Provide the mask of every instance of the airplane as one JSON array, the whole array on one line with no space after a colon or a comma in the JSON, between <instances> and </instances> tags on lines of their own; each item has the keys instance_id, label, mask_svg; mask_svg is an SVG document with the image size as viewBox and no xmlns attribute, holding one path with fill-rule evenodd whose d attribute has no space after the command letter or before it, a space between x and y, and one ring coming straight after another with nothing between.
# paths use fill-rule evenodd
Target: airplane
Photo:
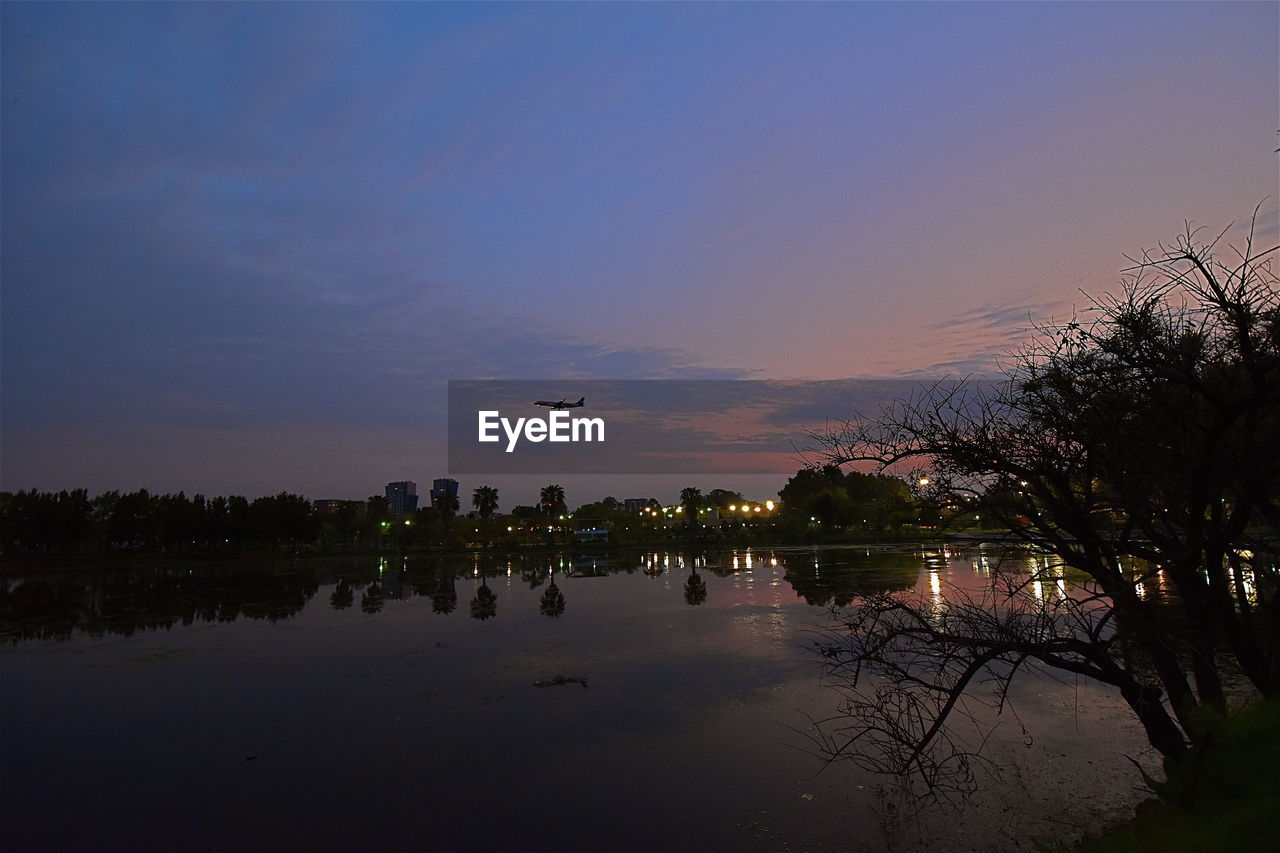
<instances>
[{"instance_id":1,"label":"airplane","mask_svg":"<svg viewBox=\"0 0 1280 853\"><path fill-rule=\"evenodd\" d=\"M564 398L557 402L543 400L535 401L534 406L542 406L557 410L564 409L582 407L585 405L585 397L581 397L576 403L566 403Z\"/></svg>"}]
</instances>

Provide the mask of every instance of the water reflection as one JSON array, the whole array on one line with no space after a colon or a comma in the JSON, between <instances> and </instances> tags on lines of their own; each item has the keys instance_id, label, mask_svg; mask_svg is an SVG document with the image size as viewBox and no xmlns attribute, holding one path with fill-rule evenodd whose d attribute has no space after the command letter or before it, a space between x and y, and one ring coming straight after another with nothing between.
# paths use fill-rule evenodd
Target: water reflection
<instances>
[{"instance_id":1,"label":"water reflection","mask_svg":"<svg viewBox=\"0 0 1280 853\"><path fill-rule=\"evenodd\" d=\"M550 584L541 597L539 609L542 615L552 618L560 617L565 612L565 597L555 583L554 574L551 574Z\"/></svg>"},{"instance_id":2,"label":"water reflection","mask_svg":"<svg viewBox=\"0 0 1280 853\"><path fill-rule=\"evenodd\" d=\"M565 850L598 848L600 838L634 838L632 849L752 850L836 848L850 838L847 814L817 806L860 796L848 777L816 774L789 733L805 719L797 709L826 710L804 647L829 606L876 592L911 590L947 601L968 583L1000 564L998 555L952 555L942 548L867 549L794 547L593 553L555 552L308 561L298 564L171 567L6 578L0 585L0 630L11 642L176 628L149 638L0 648L10 689L5 762L17 778L36 778L55 763L66 792L55 798L28 786L8 798L10 834L15 818L48 849L90 849L94 838L116 838L114 849L183 849L196 829L220 849L247 849L310 828L293 846L309 849L411 849L428 836L436 849L487 849L498 836L525 850L547 846L546 822L568 794L575 804L572 829L553 843ZM505 778L543 780L499 809L486 799L458 795ZM375 821L342 821L334 802L362 802L387 803ZM1071 591L1071 576L1055 569L1041 581L1051 599ZM742 783L722 804L697 797L726 777ZM666 791L699 809L653 809L653 791ZM768 809L773 835L742 828L743 815L759 820ZM238 626L181 632L181 624L239 619ZM95 811L76 821L59 820L70 801ZM246 619L291 619L288 630L264 630Z\"/></svg>"},{"instance_id":3,"label":"water reflection","mask_svg":"<svg viewBox=\"0 0 1280 853\"><path fill-rule=\"evenodd\" d=\"M432 601L432 609L434 613L445 614L451 613L457 608L458 596L456 589L456 576L451 572L438 572L435 576L435 585L430 594Z\"/></svg>"},{"instance_id":4,"label":"water reflection","mask_svg":"<svg viewBox=\"0 0 1280 853\"><path fill-rule=\"evenodd\" d=\"M156 568L88 573L60 571L28 576L5 578L0 586L0 637L12 641L66 639L77 633L96 637L108 634L130 635L140 630L170 629L199 622L230 622L243 618L277 621L299 614L319 588L320 579L314 570L290 566L272 571L229 573L210 567Z\"/></svg>"},{"instance_id":5,"label":"water reflection","mask_svg":"<svg viewBox=\"0 0 1280 853\"><path fill-rule=\"evenodd\" d=\"M480 585L477 589L475 595L470 604L470 611L472 618L483 621L497 616L497 595L487 586L487 580L482 576Z\"/></svg>"},{"instance_id":6,"label":"water reflection","mask_svg":"<svg viewBox=\"0 0 1280 853\"><path fill-rule=\"evenodd\" d=\"M354 588L351 582L345 578L341 578L336 585L330 597L330 603L334 609L339 610L352 606L354 599Z\"/></svg>"},{"instance_id":7,"label":"water reflection","mask_svg":"<svg viewBox=\"0 0 1280 853\"><path fill-rule=\"evenodd\" d=\"M707 599L708 592L706 583L694 568L684 585L684 599L689 606L698 606L704 603Z\"/></svg>"},{"instance_id":8,"label":"water reflection","mask_svg":"<svg viewBox=\"0 0 1280 853\"><path fill-rule=\"evenodd\" d=\"M808 604L816 606L847 605L860 595L909 589L916 583L921 571L920 557L914 552L900 552L853 550L836 553L815 550L810 552L780 552L775 556L784 572L783 578Z\"/></svg>"},{"instance_id":9,"label":"water reflection","mask_svg":"<svg viewBox=\"0 0 1280 853\"><path fill-rule=\"evenodd\" d=\"M959 553L940 547L891 549L791 548L660 552L483 554L434 557L301 562L281 565L213 565L51 573L7 578L0 587L0 636L11 641L66 639L77 633L99 636L242 618L278 620L298 615L322 585L332 585L326 595L333 611L354 607L358 592L360 612L374 617L393 603L429 596L432 614L451 614L459 605L458 580L468 578L474 585L468 607L471 617L482 622L498 617L498 597L489 580L501 578L539 592L532 605L514 597L510 608L534 607L551 620L566 615L566 581L639 575L657 580L691 607L755 602L763 592L771 604L785 603L788 586L797 598L814 607L847 606L860 596L919 588L939 616L957 591L949 585L956 560L968 565L966 577L1015 585L1046 607L1065 601L1084 580L1042 555L981 549ZM1162 599L1170 593L1161 569L1134 563L1128 565L1139 597ZM1254 594L1251 569L1233 568L1232 579L1247 597ZM712 588L721 579L728 580L724 595Z\"/></svg>"},{"instance_id":10,"label":"water reflection","mask_svg":"<svg viewBox=\"0 0 1280 853\"><path fill-rule=\"evenodd\" d=\"M385 598L381 585L375 581L368 586L361 597L361 610L366 613L371 614L375 614L379 612L383 609Z\"/></svg>"}]
</instances>

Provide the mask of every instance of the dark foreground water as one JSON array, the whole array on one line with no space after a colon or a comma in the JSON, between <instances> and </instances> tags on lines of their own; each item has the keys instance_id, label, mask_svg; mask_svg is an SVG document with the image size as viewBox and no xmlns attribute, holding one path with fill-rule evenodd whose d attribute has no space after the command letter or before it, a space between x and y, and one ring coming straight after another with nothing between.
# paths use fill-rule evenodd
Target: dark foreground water
<instances>
[{"instance_id":1,"label":"dark foreground water","mask_svg":"<svg viewBox=\"0 0 1280 853\"><path fill-rule=\"evenodd\" d=\"M1018 690L989 747L1005 770L959 811L928 810L910 819L891 785L846 763L823 768L803 734L810 718L830 714L837 699L821 682L810 631L828 622L828 606L866 591L913 588L944 600L949 589L983 582L982 553L958 555L930 547L894 550L813 548L560 557L312 560L253 566L181 565L97 574L56 573L0 579L0 849L15 850L1027 850L1033 838L1064 838L1124 815L1141 796L1125 754L1141 757L1145 745L1121 702L1101 688L1031 678Z\"/></svg>"}]
</instances>

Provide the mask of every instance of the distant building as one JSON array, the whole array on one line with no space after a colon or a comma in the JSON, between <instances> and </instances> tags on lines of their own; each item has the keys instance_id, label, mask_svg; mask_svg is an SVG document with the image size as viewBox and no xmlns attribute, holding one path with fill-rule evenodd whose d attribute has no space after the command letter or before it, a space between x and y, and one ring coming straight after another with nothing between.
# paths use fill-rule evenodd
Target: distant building
<instances>
[{"instance_id":1,"label":"distant building","mask_svg":"<svg viewBox=\"0 0 1280 853\"><path fill-rule=\"evenodd\" d=\"M336 499L317 499L313 501L313 508L316 513L321 514L332 514L337 512L341 508L345 506L350 506L358 512L363 511L365 507L365 501Z\"/></svg>"},{"instance_id":2,"label":"distant building","mask_svg":"<svg viewBox=\"0 0 1280 853\"><path fill-rule=\"evenodd\" d=\"M656 499L650 498L645 499L637 498L626 498L623 504L624 513L635 514L651 509L660 509L660 504Z\"/></svg>"},{"instance_id":3,"label":"distant building","mask_svg":"<svg viewBox=\"0 0 1280 853\"><path fill-rule=\"evenodd\" d=\"M434 507L441 498L446 496L457 498L459 494L459 486L456 480L449 478L438 478L433 481L433 485L430 494L431 503Z\"/></svg>"},{"instance_id":4,"label":"distant building","mask_svg":"<svg viewBox=\"0 0 1280 853\"><path fill-rule=\"evenodd\" d=\"M588 526L574 530L575 541L580 544L592 542L609 542L609 530L602 526L600 522L595 521L593 522L587 522Z\"/></svg>"},{"instance_id":5,"label":"distant building","mask_svg":"<svg viewBox=\"0 0 1280 853\"><path fill-rule=\"evenodd\" d=\"M416 483L412 481L396 481L386 484L385 492L391 514L395 516L410 515L416 511L418 504L418 496L416 492Z\"/></svg>"}]
</instances>

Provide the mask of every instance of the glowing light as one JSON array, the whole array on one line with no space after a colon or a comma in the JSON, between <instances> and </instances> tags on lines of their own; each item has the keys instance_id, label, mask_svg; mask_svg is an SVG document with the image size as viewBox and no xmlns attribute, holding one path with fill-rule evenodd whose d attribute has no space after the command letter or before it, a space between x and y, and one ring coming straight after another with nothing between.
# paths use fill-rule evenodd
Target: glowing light
<instances>
[{"instance_id":1,"label":"glowing light","mask_svg":"<svg viewBox=\"0 0 1280 853\"><path fill-rule=\"evenodd\" d=\"M921 486L928 486L931 482L930 478L926 477L920 477L917 483Z\"/></svg>"},{"instance_id":2,"label":"glowing light","mask_svg":"<svg viewBox=\"0 0 1280 853\"><path fill-rule=\"evenodd\" d=\"M730 511L735 511L737 510L737 506L735 505L730 505L729 508Z\"/></svg>"},{"instance_id":3,"label":"glowing light","mask_svg":"<svg viewBox=\"0 0 1280 853\"><path fill-rule=\"evenodd\" d=\"M767 500L765 503L765 506L768 511L773 511L775 507L775 503L771 500Z\"/></svg>"}]
</instances>

